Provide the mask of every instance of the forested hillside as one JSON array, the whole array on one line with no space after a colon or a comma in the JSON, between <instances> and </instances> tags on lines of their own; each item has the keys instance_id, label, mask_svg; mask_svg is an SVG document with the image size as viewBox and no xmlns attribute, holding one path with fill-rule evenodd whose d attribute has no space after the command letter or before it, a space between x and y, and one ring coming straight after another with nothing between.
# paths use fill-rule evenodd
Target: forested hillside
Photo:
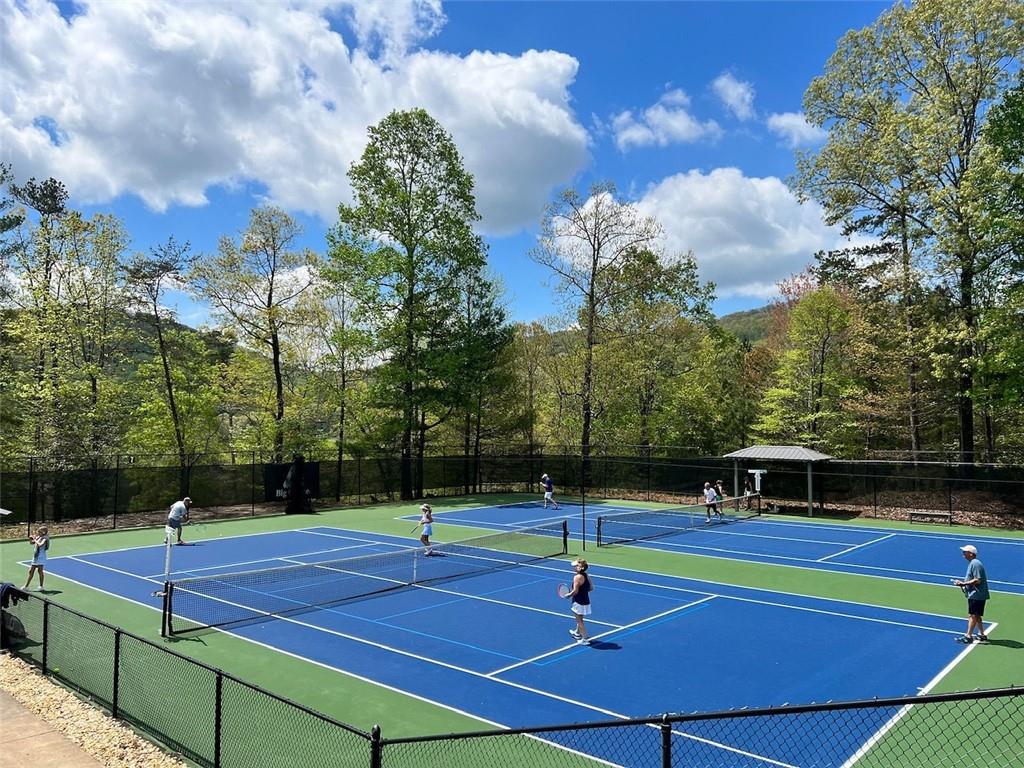
<instances>
[{"instance_id":1,"label":"forested hillside","mask_svg":"<svg viewBox=\"0 0 1024 768\"><path fill-rule=\"evenodd\" d=\"M596 446L633 451L653 445L681 446L697 454L721 453L754 442L799 443L847 458L894 450L921 458L998 459L1024 446L1024 180L1024 84L1018 74L1024 29L1021 4L1011 2L948 2L933 14L897 5L867 29L848 33L805 94L806 118L829 135L819 152L800 154L792 188L865 244L843 251L807 254L808 269L782 282L771 306L714 320L709 309L714 290L699 279L696 254L667 251L659 225L609 185L564 190L545 212L535 246L520 256L547 267L565 305L551 322L513 325L487 265L486 245L477 233L474 183L450 134L423 109L393 113L369 129L367 148L348 174L356 198L343 205L322 249L298 248L299 225L286 211L270 206L253 209L245 232L225 232L215 253L198 253L172 237L143 253L129 251L130 233L111 215L84 216L68 206L69 194L59 180L21 180L17 168L3 167L0 388L0 451L4 457L36 456L57 464L79 463L98 453L165 454L184 465L203 452L265 450L283 457L298 450L351 455L384 450L404 456L403 494L415 496L413 462L441 445L473 455L485 445L572 445L586 455ZM186 289L213 309L210 328L192 329L178 323L165 304L171 287Z\"/></svg>"}]
</instances>

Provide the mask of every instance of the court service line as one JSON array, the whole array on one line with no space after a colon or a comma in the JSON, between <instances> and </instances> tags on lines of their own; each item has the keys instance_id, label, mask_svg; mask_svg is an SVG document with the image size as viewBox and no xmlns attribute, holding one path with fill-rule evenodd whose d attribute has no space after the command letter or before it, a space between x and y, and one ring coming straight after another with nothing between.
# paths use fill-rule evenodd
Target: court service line
<instances>
[{"instance_id":1,"label":"court service line","mask_svg":"<svg viewBox=\"0 0 1024 768\"><path fill-rule=\"evenodd\" d=\"M860 544L858 544L847 548L838 552L820 558L815 562L824 562L830 559L874 544L892 538L896 534L889 534Z\"/></svg>"},{"instance_id":2,"label":"court service line","mask_svg":"<svg viewBox=\"0 0 1024 768\"><path fill-rule=\"evenodd\" d=\"M851 768L890 730L913 708L914 704L907 704L898 711L885 723L849 758L843 764L840 768ZM920 689L918 695L922 696L928 693L958 664L963 660L976 644L972 643L966 647L952 660L925 686ZM988 628L988 633L992 633L999 623L991 623Z\"/></svg>"},{"instance_id":3,"label":"court service line","mask_svg":"<svg viewBox=\"0 0 1024 768\"><path fill-rule=\"evenodd\" d=\"M793 561L797 563L816 563L817 561L806 558L703 546L663 541L661 546L643 546L638 548L676 554L690 550L700 550L697 554L721 559L734 560L738 559L728 555L745 555L766 560L765 564L797 568L820 573L822 569L807 565L795 565L791 563L774 561ZM939 573L887 567L837 562L830 562L828 565L849 570L850 575L898 581L906 583L909 579L885 574L865 573L857 569L875 570L898 574L906 574L939 578L943 583L955 574ZM1016 587L1023 587L1024 583L989 578L989 585L1000 584ZM722 554L704 554L707 552L714 552ZM936 585L932 582L914 582L930 584ZM751 562L762 562L757 559Z\"/></svg>"},{"instance_id":4,"label":"court service line","mask_svg":"<svg viewBox=\"0 0 1024 768\"><path fill-rule=\"evenodd\" d=\"M349 678L419 701L426 703L499 729L510 729L510 726L471 712L419 694L411 692L321 661L218 627L211 627L214 631L254 645L337 673ZM109 591L88 583L52 572L51 576L114 598L119 599L162 614L161 608ZM533 734L524 734L529 738L564 751L613 768L625 768L620 765L558 743L549 741ZM123 571L126 576L143 577ZM82 561L89 565L96 565L87 561Z\"/></svg>"},{"instance_id":5,"label":"court service line","mask_svg":"<svg viewBox=\"0 0 1024 768\"><path fill-rule=\"evenodd\" d=\"M700 584L731 588L754 593L766 593L796 597L823 602L875 608L880 610L914 614L958 621L963 617L911 609L883 606L838 598L826 597L751 586L730 584L697 578L645 571L636 569L633 573L655 576L676 580L701 582ZM603 569L624 570L615 566L596 566L601 579L669 591L699 594L707 594L710 590L687 587L682 587L639 581L635 579L599 573ZM715 592L721 597L771 605L777 605L771 601L731 596ZM522 565L524 568L548 570L557 573L563 573L563 570L536 563ZM795 607L785 604L780 604L786 607Z\"/></svg>"},{"instance_id":6,"label":"court service line","mask_svg":"<svg viewBox=\"0 0 1024 768\"><path fill-rule=\"evenodd\" d=\"M609 635L652 622L709 601L715 598L713 594L698 600L660 613L594 636L590 640L600 639ZM576 642L557 649L523 660L511 665L486 673L489 678L528 664L533 663L541 659L560 653L571 648L577 647Z\"/></svg>"},{"instance_id":7,"label":"court service line","mask_svg":"<svg viewBox=\"0 0 1024 768\"><path fill-rule=\"evenodd\" d=\"M264 614L267 618L293 624L346 639L358 644L363 644L423 662L462 673L474 677L487 680L537 695L595 711L618 719L629 720L628 716L597 706L519 683L494 677L490 677L485 673L474 670L378 642L319 625L301 621L293 617L276 615L214 596L204 596L210 599L257 614ZM722 743L710 741L704 742L725 750L789 768L796 768L753 753L743 751ZM678 735L689 737L687 733Z\"/></svg>"},{"instance_id":8,"label":"court service line","mask_svg":"<svg viewBox=\"0 0 1024 768\"><path fill-rule=\"evenodd\" d=\"M344 548L340 547L309 552L301 552L286 556L270 557L246 561L238 561L223 563L219 565L201 567L172 571L172 574L184 573L188 574L233 567L285 560L289 557L303 557L357 549L367 546L368 542L361 542ZM383 542L375 542L376 546L400 547L400 545ZM152 578L163 578L163 573L151 574ZM367 553L371 555L384 553Z\"/></svg>"},{"instance_id":9,"label":"court service line","mask_svg":"<svg viewBox=\"0 0 1024 768\"><path fill-rule=\"evenodd\" d=\"M331 568L337 572L381 581L396 586L405 586L457 597L461 599L395 614L385 618L391 618L424 610L431 610L442 605L447 605L466 600L477 600L483 602L530 611L563 618L567 617L566 613L485 597L484 595L511 589L519 589L524 585L515 585L481 595L463 593L426 584L412 583L379 575L347 570L340 568ZM299 565L317 566L324 565L330 565L330 563L307 563L286 558L279 559ZM308 590L307 586L303 585L273 592L272 594L281 595L290 589L301 590ZM621 626L610 622L595 621L591 623L617 628ZM548 581L546 577L538 581Z\"/></svg>"}]
</instances>

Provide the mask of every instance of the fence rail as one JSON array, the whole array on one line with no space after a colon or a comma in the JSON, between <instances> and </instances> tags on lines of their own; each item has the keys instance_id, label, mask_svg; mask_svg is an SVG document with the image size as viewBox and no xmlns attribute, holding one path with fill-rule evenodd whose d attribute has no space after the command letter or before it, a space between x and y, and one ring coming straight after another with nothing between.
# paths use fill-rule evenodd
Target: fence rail
<instances>
[{"instance_id":1,"label":"fence rail","mask_svg":"<svg viewBox=\"0 0 1024 768\"><path fill-rule=\"evenodd\" d=\"M258 453L200 456L185 469L146 461L146 457L106 457L79 468L49 468L33 460L0 462L0 505L13 513L0 518L0 526L86 521L80 527L103 529L159 524L170 502L187 494L194 498L204 519L284 511L275 478L283 478L288 465L267 464ZM562 494L622 499L693 501L706 480L723 479L730 489L736 477L754 466L768 470L762 489L766 502L780 508L806 509L808 476L804 465L757 461L733 464L732 460L714 457L692 458L596 454L585 462L576 454L498 452L479 456L441 455L413 461L414 488L424 496L452 496L486 492L536 492L541 473L552 474ZM1024 527L1024 467L927 463L830 461L811 468L816 507L842 513L890 516L911 510L944 512L952 522ZM397 499L400 493L401 458L389 455L347 458L340 462L334 457L313 457L305 463L316 467L320 501L353 504Z\"/></svg>"},{"instance_id":2,"label":"fence rail","mask_svg":"<svg viewBox=\"0 0 1024 768\"><path fill-rule=\"evenodd\" d=\"M365 732L138 636L44 598L7 589L0 625L0 647L36 665L45 673L199 765L214 768L328 768L475 768L479 766L660 766L664 768L749 768L766 764L822 768L932 768L960 761L968 749L972 763L995 768L1018 768L1024 764L1024 687L873 700L681 715L667 714L649 718L385 739L378 727Z\"/></svg>"}]
</instances>

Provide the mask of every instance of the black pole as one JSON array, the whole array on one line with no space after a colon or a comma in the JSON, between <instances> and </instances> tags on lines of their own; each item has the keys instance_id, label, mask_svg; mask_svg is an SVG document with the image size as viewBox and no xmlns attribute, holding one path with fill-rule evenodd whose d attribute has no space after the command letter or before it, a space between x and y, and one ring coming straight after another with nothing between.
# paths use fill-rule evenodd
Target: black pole
<instances>
[{"instance_id":1,"label":"black pole","mask_svg":"<svg viewBox=\"0 0 1024 768\"><path fill-rule=\"evenodd\" d=\"M382 764L382 748L381 731L379 725L374 725L371 731L371 735L370 744L371 748L370 763L370 768L381 768Z\"/></svg>"},{"instance_id":2,"label":"black pole","mask_svg":"<svg viewBox=\"0 0 1024 768\"><path fill-rule=\"evenodd\" d=\"M113 497L113 528L117 529L117 513L119 497L120 458L120 454L116 454L115 463L114 490Z\"/></svg>"},{"instance_id":3,"label":"black pole","mask_svg":"<svg viewBox=\"0 0 1024 768\"><path fill-rule=\"evenodd\" d=\"M119 673L120 661L121 639L121 633L120 629L115 628L114 633L113 686L111 708L111 716L115 718L119 717Z\"/></svg>"},{"instance_id":4,"label":"black pole","mask_svg":"<svg viewBox=\"0 0 1024 768\"><path fill-rule=\"evenodd\" d=\"M582 550L586 552L586 483L588 459L581 455L581 475L582 525L581 537L582 545Z\"/></svg>"},{"instance_id":5,"label":"black pole","mask_svg":"<svg viewBox=\"0 0 1024 768\"><path fill-rule=\"evenodd\" d=\"M219 768L221 763L222 741L222 720L223 698L222 694L223 682L223 675L219 670L216 674L215 699L215 730L214 753L214 764L215 768Z\"/></svg>"},{"instance_id":6,"label":"black pole","mask_svg":"<svg viewBox=\"0 0 1024 768\"><path fill-rule=\"evenodd\" d=\"M44 600L43 607L43 638L42 642L43 646L42 651L42 670L45 675L47 673L48 655L49 623L49 602Z\"/></svg>"},{"instance_id":7,"label":"black pole","mask_svg":"<svg viewBox=\"0 0 1024 768\"><path fill-rule=\"evenodd\" d=\"M671 724L668 721L668 714L663 715L663 721L660 726L662 751L662 768L672 768Z\"/></svg>"},{"instance_id":8,"label":"black pole","mask_svg":"<svg viewBox=\"0 0 1024 768\"><path fill-rule=\"evenodd\" d=\"M255 516L255 504L256 482L255 474L256 460L256 453L254 449L251 458L251 515Z\"/></svg>"}]
</instances>

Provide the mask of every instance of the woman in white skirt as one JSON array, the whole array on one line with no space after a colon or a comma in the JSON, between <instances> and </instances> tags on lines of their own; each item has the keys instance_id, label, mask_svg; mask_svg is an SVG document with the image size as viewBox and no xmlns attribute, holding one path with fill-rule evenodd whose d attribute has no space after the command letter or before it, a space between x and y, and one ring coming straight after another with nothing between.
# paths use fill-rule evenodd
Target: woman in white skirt
<instances>
[{"instance_id":1,"label":"woman in white skirt","mask_svg":"<svg viewBox=\"0 0 1024 768\"><path fill-rule=\"evenodd\" d=\"M34 574L38 571L39 581L39 591L42 591L44 586L44 569L47 556L47 552L50 542L48 535L48 528L42 527L35 536L30 536L29 541L34 545L34 551L27 579L23 589L28 590Z\"/></svg>"},{"instance_id":2,"label":"woman in white skirt","mask_svg":"<svg viewBox=\"0 0 1024 768\"><path fill-rule=\"evenodd\" d=\"M572 602L571 609L576 622L576 627L568 631L581 645L590 645L590 641L585 624L584 617L591 615L591 607L590 594L594 587L590 577L587 573L588 565L586 560L580 559L572 562L575 572L571 590L567 596Z\"/></svg>"}]
</instances>

